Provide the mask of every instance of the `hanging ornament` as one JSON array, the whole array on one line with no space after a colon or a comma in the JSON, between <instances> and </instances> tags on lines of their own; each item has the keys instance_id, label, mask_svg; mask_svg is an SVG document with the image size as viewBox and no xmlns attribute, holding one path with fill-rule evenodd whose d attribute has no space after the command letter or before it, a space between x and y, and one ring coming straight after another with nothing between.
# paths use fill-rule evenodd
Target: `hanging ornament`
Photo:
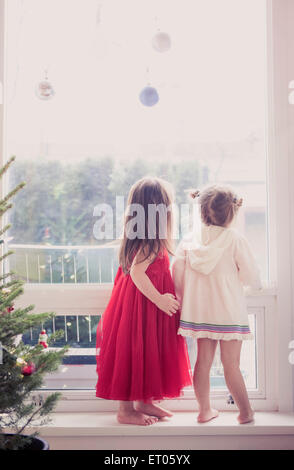
<instances>
[{"instance_id":1,"label":"hanging ornament","mask_svg":"<svg viewBox=\"0 0 294 470\"><path fill-rule=\"evenodd\" d=\"M43 348L47 349L48 347L47 341L48 339L48 334L47 336L46 331L47 330L43 329L40 334L39 337L39 341L37 342L43 346Z\"/></svg>"},{"instance_id":2,"label":"hanging ornament","mask_svg":"<svg viewBox=\"0 0 294 470\"><path fill-rule=\"evenodd\" d=\"M55 92L51 84L48 79L47 72L46 70L45 73L45 78L37 85L36 90L36 94L39 99L44 100L49 100L53 98L55 94Z\"/></svg>"},{"instance_id":3,"label":"hanging ornament","mask_svg":"<svg viewBox=\"0 0 294 470\"><path fill-rule=\"evenodd\" d=\"M34 363L28 363L22 367L21 372L23 376L28 376L32 375L35 371L36 369Z\"/></svg>"},{"instance_id":4,"label":"hanging ornament","mask_svg":"<svg viewBox=\"0 0 294 470\"><path fill-rule=\"evenodd\" d=\"M159 96L157 91L154 87L148 86L146 86L141 92L139 96L141 102L144 106L151 107L157 104L159 100Z\"/></svg>"},{"instance_id":5,"label":"hanging ornament","mask_svg":"<svg viewBox=\"0 0 294 470\"><path fill-rule=\"evenodd\" d=\"M162 52L160 53L167 52L171 47L171 39L169 35L167 33L163 32L159 31L161 32L156 33L154 37L153 36L152 44L153 48L158 52Z\"/></svg>"}]
</instances>

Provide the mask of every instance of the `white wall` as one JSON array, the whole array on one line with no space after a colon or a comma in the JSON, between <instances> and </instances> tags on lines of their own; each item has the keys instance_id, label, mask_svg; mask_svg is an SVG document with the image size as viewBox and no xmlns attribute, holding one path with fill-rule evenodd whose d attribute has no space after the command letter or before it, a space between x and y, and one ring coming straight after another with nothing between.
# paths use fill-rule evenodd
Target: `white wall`
<instances>
[{"instance_id":1,"label":"white wall","mask_svg":"<svg viewBox=\"0 0 294 470\"><path fill-rule=\"evenodd\" d=\"M289 186L290 212L291 247L291 263L292 275L291 280L292 302L292 339L294 339L294 105L290 105L288 109L289 123L288 143L289 145L289 166L290 184ZM287 54L290 79L294 82L294 2L288 1L289 5L288 18L288 29L289 33L288 40L288 49ZM294 408L294 366L292 366L293 372L293 410Z\"/></svg>"},{"instance_id":2,"label":"white wall","mask_svg":"<svg viewBox=\"0 0 294 470\"><path fill-rule=\"evenodd\" d=\"M4 0L0 0L0 79L1 85L3 85L4 79L4 61L2 60L3 56L4 46L3 48L4 42ZM3 109L4 109L2 104L1 103L1 96L0 99L0 162L4 161L3 160Z\"/></svg>"},{"instance_id":3,"label":"white wall","mask_svg":"<svg viewBox=\"0 0 294 470\"><path fill-rule=\"evenodd\" d=\"M4 105L2 99L2 95L4 97L4 61L5 63L4 56L4 43L5 31L4 24L5 14L4 6L5 2L4 0L0 0L0 93L3 92L0 98L0 166L2 166L3 159L4 155L4 138L3 140L4 132ZM3 178L0 181L0 195L2 195L3 187ZM3 244L0 249L0 254L3 254ZM4 227L3 226L3 219L0 223L0 228Z\"/></svg>"},{"instance_id":4,"label":"white wall","mask_svg":"<svg viewBox=\"0 0 294 470\"><path fill-rule=\"evenodd\" d=\"M294 339L294 105L289 106L289 132L288 136L289 148L289 162L290 188L290 219L291 241L291 261L292 275L291 280L292 302L292 339ZM291 80L294 80L294 2L289 1L290 7L288 17L288 29L289 33L288 56L289 72ZM294 366L292 366L293 372L293 411L294 409Z\"/></svg>"},{"instance_id":5,"label":"white wall","mask_svg":"<svg viewBox=\"0 0 294 470\"><path fill-rule=\"evenodd\" d=\"M269 184L270 202L273 218L272 236L277 248L274 266L277 276L277 286L278 318L279 332L277 333L279 353L279 375L278 379L279 387L278 391L281 410L293 410L294 396L293 367L289 362L289 343L294 337L294 314L293 310L294 300L294 280L293 276L294 256L294 164L294 106L289 105L289 82L294 79L294 0L273 0L268 3L273 8L269 8L269 95L270 99L269 138Z\"/></svg>"}]
</instances>

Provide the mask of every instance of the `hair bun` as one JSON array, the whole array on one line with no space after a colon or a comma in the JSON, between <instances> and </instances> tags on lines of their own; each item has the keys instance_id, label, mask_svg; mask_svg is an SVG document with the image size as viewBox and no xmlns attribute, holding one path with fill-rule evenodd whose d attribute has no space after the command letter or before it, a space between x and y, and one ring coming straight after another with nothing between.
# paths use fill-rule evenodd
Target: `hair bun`
<instances>
[{"instance_id":1,"label":"hair bun","mask_svg":"<svg viewBox=\"0 0 294 470\"><path fill-rule=\"evenodd\" d=\"M200 191L198 190L195 191L190 193L190 196L194 199L200 196Z\"/></svg>"}]
</instances>

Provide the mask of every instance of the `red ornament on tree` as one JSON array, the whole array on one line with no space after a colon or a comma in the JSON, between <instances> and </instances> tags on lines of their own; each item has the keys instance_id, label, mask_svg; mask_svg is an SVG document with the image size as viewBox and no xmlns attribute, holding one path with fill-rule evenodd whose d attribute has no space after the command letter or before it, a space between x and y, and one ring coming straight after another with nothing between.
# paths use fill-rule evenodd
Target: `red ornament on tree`
<instances>
[{"instance_id":1,"label":"red ornament on tree","mask_svg":"<svg viewBox=\"0 0 294 470\"><path fill-rule=\"evenodd\" d=\"M35 365L33 363L29 363L22 367L21 371L22 375L27 376L28 376L32 375L35 371Z\"/></svg>"},{"instance_id":2,"label":"red ornament on tree","mask_svg":"<svg viewBox=\"0 0 294 470\"><path fill-rule=\"evenodd\" d=\"M4 315L11 313L13 310L14 312L14 307L12 306L8 306L10 307L7 307L4 311L0 312L3 316Z\"/></svg>"}]
</instances>

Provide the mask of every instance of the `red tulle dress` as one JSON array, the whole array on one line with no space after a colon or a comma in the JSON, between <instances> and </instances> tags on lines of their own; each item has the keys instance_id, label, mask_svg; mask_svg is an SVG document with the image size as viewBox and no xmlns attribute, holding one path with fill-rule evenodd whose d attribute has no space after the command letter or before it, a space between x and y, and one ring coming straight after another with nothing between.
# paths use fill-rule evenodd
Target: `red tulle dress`
<instances>
[{"instance_id":1,"label":"red tulle dress","mask_svg":"<svg viewBox=\"0 0 294 470\"><path fill-rule=\"evenodd\" d=\"M178 397L185 386L191 385L190 364L185 339L177 334L180 317L180 311L171 317L159 309L139 291L133 282L129 274L124 274L121 267L118 268L110 301L98 325L97 332L97 367L98 381L96 387L96 396L105 399L127 401L138 401L159 400L166 398ZM169 268L169 262L168 253L158 255L154 262L147 268L146 273L160 293L174 293L174 287Z\"/></svg>"}]
</instances>

